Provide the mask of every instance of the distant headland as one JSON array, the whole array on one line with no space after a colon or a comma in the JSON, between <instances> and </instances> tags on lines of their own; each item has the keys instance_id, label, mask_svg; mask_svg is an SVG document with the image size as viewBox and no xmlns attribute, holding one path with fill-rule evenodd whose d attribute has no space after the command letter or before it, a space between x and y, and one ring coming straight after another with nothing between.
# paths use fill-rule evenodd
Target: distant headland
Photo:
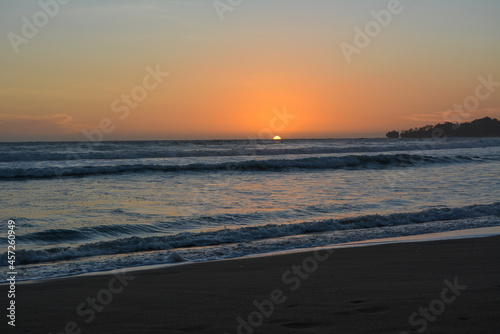
<instances>
[{"instance_id":1,"label":"distant headland","mask_svg":"<svg viewBox=\"0 0 500 334\"><path fill-rule=\"evenodd\" d=\"M444 122L446 123L440 123L436 125L428 125L418 128L417 127L399 132L395 130L391 131L385 135L389 138L422 138L457 137L500 137L500 122L498 119L487 117L474 120L470 122L458 123Z\"/></svg>"}]
</instances>

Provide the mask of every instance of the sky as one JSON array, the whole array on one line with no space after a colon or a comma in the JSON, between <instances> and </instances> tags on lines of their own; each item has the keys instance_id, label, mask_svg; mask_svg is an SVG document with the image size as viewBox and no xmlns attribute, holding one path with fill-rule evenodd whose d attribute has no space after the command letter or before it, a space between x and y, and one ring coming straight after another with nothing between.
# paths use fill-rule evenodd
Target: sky
<instances>
[{"instance_id":1,"label":"sky","mask_svg":"<svg viewBox=\"0 0 500 334\"><path fill-rule=\"evenodd\" d=\"M109 0L42 0L38 1L1 1L0 7L0 141L190 139L241 139L279 135L283 138L383 137L388 130L399 130L447 121L462 122L486 116L500 118L500 1L429 0L354 1L350 0Z\"/></svg>"}]
</instances>

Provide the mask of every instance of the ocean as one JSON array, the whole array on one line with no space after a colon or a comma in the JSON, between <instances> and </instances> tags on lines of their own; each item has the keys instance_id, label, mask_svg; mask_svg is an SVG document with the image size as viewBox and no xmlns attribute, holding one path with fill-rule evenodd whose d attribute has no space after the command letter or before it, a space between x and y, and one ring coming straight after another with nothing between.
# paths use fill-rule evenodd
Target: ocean
<instances>
[{"instance_id":1,"label":"ocean","mask_svg":"<svg viewBox=\"0 0 500 334\"><path fill-rule=\"evenodd\" d=\"M500 138L446 138L442 139L311 139L271 141L243 140L68 142L0 143L0 199L2 224L0 262L0 279L5 280L7 275L7 221L15 220L17 280L34 280L157 264L208 261L368 240L483 227L500 226Z\"/></svg>"}]
</instances>

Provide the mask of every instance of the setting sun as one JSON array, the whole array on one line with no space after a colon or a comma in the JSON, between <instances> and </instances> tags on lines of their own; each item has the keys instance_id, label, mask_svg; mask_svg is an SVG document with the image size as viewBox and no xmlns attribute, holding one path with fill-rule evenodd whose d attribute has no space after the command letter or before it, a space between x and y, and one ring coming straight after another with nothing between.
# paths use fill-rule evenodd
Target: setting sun
<instances>
[{"instance_id":1,"label":"setting sun","mask_svg":"<svg viewBox=\"0 0 500 334\"><path fill-rule=\"evenodd\" d=\"M192 332L246 333L267 332L351 332L354 324L357 332L456 332L458 322L462 333L495 332L500 318L487 305L497 305L500 298L500 99L500 0L471 1L351 0L132 0L82 1L54 0L0 1L0 202L2 206L0 272L4 327L23 328L24 332L63 333L116 333Z\"/></svg>"}]
</instances>

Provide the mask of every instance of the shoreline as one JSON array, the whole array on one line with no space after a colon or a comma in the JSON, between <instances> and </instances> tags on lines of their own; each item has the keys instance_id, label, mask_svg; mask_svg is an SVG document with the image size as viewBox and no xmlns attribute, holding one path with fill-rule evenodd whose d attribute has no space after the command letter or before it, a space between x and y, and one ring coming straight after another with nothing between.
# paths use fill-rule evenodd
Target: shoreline
<instances>
[{"instance_id":1,"label":"shoreline","mask_svg":"<svg viewBox=\"0 0 500 334\"><path fill-rule=\"evenodd\" d=\"M479 238L495 236L500 234L500 226L495 227L490 227L460 230L430 233L388 238L366 240L308 248L297 248L288 250L257 254L247 255L240 257L203 261L185 261L125 268L102 271L91 272L73 275L45 278L23 280L17 281L17 284L37 284L50 281L81 277L111 275L119 271L136 272L154 270L158 270L175 266L194 265L201 263L210 263L222 261L230 261L244 259L248 259L299 253L305 253L318 250L331 249L338 249L358 247L371 247L379 245L397 244L402 243L427 242L445 240ZM0 283L0 286L4 286L9 283Z\"/></svg>"},{"instance_id":2,"label":"shoreline","mask_svg":"<svg viewBox=\"0 0 500 334\"><path fill-rule=\"evenodd\" d=\"M465 238L423 242L395 243L364 247L334 248L277 255L198 263L188 266L173 266L157 269L123 272L112 275L75 276L19 286L16 296L18 330L28 333L60 333L65 328L86 333L236 333L250 333L249 327L254 333L350 333L354 332L387 333L412 333L426 325L426 333L452 332L457 333L492 332L500 326L496 305L500 302L500 235L480 238ZM437 310L431 321L417 313L412 327L408 318L421 307ZM450 284L467 288L454 298L449 292L441 293ZM445 295L445 302L438 302ZM7 287L2 285L0 293Z\"/></svg>"}]
</instances>

